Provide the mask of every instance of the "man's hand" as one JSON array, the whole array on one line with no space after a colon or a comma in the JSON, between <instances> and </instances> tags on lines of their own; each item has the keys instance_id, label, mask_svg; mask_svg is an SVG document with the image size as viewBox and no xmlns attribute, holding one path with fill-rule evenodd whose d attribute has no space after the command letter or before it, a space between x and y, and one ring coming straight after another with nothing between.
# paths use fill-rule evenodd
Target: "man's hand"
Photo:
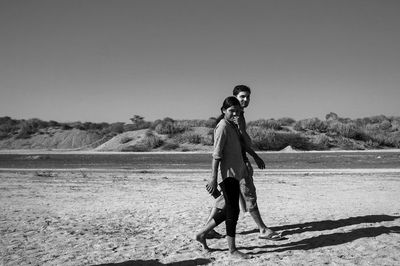
<instances>
[{"instance_id":1,"label":"man's hand","mask_svg":"<svg viewBox=\"0 0 400 266\"><path fill-rule=\"evenodd\" d=\"M265 164L263 160L258 156L255 156L254 159L259 169L265 169Z\"/></svg>"}]
</instances>

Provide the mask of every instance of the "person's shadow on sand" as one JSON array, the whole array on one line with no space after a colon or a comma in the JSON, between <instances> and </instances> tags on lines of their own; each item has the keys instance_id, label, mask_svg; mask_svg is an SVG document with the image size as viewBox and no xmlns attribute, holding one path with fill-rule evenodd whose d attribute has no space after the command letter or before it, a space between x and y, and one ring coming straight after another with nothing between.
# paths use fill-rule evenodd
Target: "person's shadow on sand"
<instances>
[{"instance_id":1,"label":"person's shadow on sand","mask_svg":"<svg viewBox=\"0 0 400 266\"><path fill-rule=\"evenodd\" d=\"M369 237L376 237L382 234L393 233L400 234L400 226L387 227L381 226L383 227L376 227L356 229L350 232L342 233L335 233L326 235L322 235L310 238L295 242L287 243L288 244L275 245L253 246L240 248L242 249L249 250L264 248L271 248L271 250L265 250L253 253L251 252L246 254L253 255L274 252L281 252L291 250L308 250L322 247L338 245L346 243L351 242L357 239Z\"/></svg>"},{"instance_id":2,"label":"person's shadow on sand","mask_svg":"<svg viewBox=\"0 0 400 266\"><path fill-rule=\"evenodd\" d=\"M385 226L375 227L371 227L355 229L349 232L320 235L295 242L280 244L280 241L276 241L275 244L270 244L259 246L254 246L240 247L239 250L250 250L247 255L256 255L274 252L281 252L291 250L308 250L322 247L338 245L351 242L357 239L369 237L376 237L383 234L394 233L400 234L400 226L386 227ZM370 224L384 222L393 221L400 218L400 216L378 215L369 215L336 220L328 220L296 224L271 227L274 231L285 231L281 234L284 236L301 233L309 231L320 231L336 229L342 227L366 223ZM201 265L207 265L213 261L209 259L200 258L197 259L164 264L156 260L135 260L111 264L101 264L96 266L137 266L141 265L148 266L156 266L165 265L178 266ZM258 233L258 230L251 230L238 233L243 235L255 233ZM212 249L212 251L225 251L228 249ZM265 249L255 252L250 251L255 249ZM289 238L283 238L286 240Z\"/></svg>"},{"instance_id":3,"label":"person's shadow on sand","mask_svg":"<svg viewBox=\"0 0 400 266\"><path fill-rule=\"evenodd\" d=\"M388 221L393 221L400 218L400 216L380 215L369 215L365 216L351 217L350 218L335 220L329 220L310 222L298 224L285 225L281 226L271 227L270 228L275 231L283 231L282 236L301 233L311 231L320 231L336 229L342 227L364 223L376 223ZM252 230L238 233L238 234L245 235L254 233L258 233L258 229L254 229Z\"/></svg>"},{"instance_id":4,"label":"person's shadow on sand","mask_svg":"<svg viewBox=\"0 0 400 266\"><path fill-rule=\"evenodd\" d=\"M329 246L339 245L353 241L357 239L369 237L376 237L383 234L394 233L400 234L400 226L386 227L385 226L375 227L360 228L348 232L327 234L309 238L294 242L282 244L258 246L243 247L242 249L249 250L266 248L270 248L270 250L263 250L253 253L251 252L247 254L253 255L272 252L281 252L291 250L306 250ZM283 235L288 235L296 233L300 233L308 231L319 231L335 229L346 226L364 223L377 223L387 221L393 221L400 218L400 216L376 215L371 215L369 216L354 217L333 221L331 220L305 223L281 226L272 228L277 231L282 230L289 230Z\"/></svg>"},{"instance_id":5,"label":"person's shadow on sand","mask_svg":"<svg viewBox=\"0 0 400 266\"><path fill-rule=\"evenodd\" d=\"M206 265L212 262L212 260L210 259L198 258L197 259L189 260L182 261L164 264L160 262L156 259L152 260L133 260L119 263L101 264L92 266L159 266L163 265L176 266L187 266L202 265Z\"/></svg>"}]
</instances>

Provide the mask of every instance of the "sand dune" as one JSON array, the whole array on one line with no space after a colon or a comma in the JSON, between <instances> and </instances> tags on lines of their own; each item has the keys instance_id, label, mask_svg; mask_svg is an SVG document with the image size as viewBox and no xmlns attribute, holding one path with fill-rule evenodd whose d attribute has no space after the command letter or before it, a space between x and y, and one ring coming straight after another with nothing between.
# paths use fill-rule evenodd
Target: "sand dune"
<instances>
[{"instance_id":1,"label":"sand dune","mask_svg":"<svg viewBox=\"0 0 400 266\"><path fill-rule=\"evenodd\" d=\"M229 258L225 239L208 240L209 246L213 248L214 252L204 252L193 238L194 232L200 228L207 217L212 201L204 187L208 172L197 172L159 171L155 172L53 171L44 172L30 171L0 171L0 199L2 203L0 211L1 251L2 265L192 265L385 265L400 265L400 259L400 180L398 171L353 171L332 171L256 171L255 180L258 190L260 209L266 223L285 236L286 240L275 242L258 239L254 223L250 217L242 214L238 224L237 242L240 250L252 256L250 260L240 261ZM224 234L224 224L217 230Z\"/></svg>"}]
</instances>

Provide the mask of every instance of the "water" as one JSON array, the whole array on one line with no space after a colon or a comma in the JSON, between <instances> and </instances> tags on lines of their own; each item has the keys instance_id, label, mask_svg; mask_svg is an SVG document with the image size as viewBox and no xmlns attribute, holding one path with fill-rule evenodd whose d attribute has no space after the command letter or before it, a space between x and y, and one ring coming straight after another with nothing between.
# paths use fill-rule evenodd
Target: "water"
<instances>
[{"instance_id":1,"label":"water","mask_svg":"<svg viewBox=\"0 0 400 266\"><path fill-rule=\"evenodd\" d=\"M106 153L86 154L82 153L72 154L69 153L61 154L50 153L46 154L41 153L39 154L0 154L0 168L43 169L77 169L81 168L96 169L124 169L128 170L147 169L174 169L179 170L198 169L202 169L206 170L211 168L211 154L207 153L173 153L169 154L161 153L134 153ZM400 152L386 152L341 152L279 153L259 153L260 157L264 160L267 169L337 169L348 168L352 169L367 168L400 168ZM254 169L256 166L253 161Z\"/></svg>"}]
</instances>

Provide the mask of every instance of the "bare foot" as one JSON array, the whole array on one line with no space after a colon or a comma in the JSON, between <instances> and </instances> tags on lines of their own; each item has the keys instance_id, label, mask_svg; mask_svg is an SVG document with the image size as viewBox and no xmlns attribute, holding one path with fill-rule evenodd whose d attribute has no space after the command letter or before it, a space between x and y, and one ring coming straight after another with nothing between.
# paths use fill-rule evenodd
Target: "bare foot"
<instances>
[{"instance_id":1,"label":"bare foot","mask_svg":"<svg viewBox=\"0 0 400 266\"><path fill-rule=\"evenodd\" d=\"M268 228L265 228L260 230L259 238L262 239L272 240L276 241L284 239L280 236L282 235Z\"/></svg>"},{"instance_id":2,"label":"bare foot","mask_svg":"<svg viewBox=\"0 0 400 266\"><path fill-rule=\"evenodd\" d=\"M231 252L230 252L232 257L242 259L249 259L250 257L250 256L244 253L243 253L236 249L237 250L235 250Z\"/></svg>"},{"instance_id":3,"label":"bare foot","mask_svg":"<svg viewBox=\"0 0 400 266\"><path fill-rule=\"evenodd\" d=\"M200 241L200 243L205 250L209 250L209 246L208 248L206 241L206 237L205 234L202 234L200 233L196 235L195 238L199 243Z\"/></svg>"}]
</instances>

